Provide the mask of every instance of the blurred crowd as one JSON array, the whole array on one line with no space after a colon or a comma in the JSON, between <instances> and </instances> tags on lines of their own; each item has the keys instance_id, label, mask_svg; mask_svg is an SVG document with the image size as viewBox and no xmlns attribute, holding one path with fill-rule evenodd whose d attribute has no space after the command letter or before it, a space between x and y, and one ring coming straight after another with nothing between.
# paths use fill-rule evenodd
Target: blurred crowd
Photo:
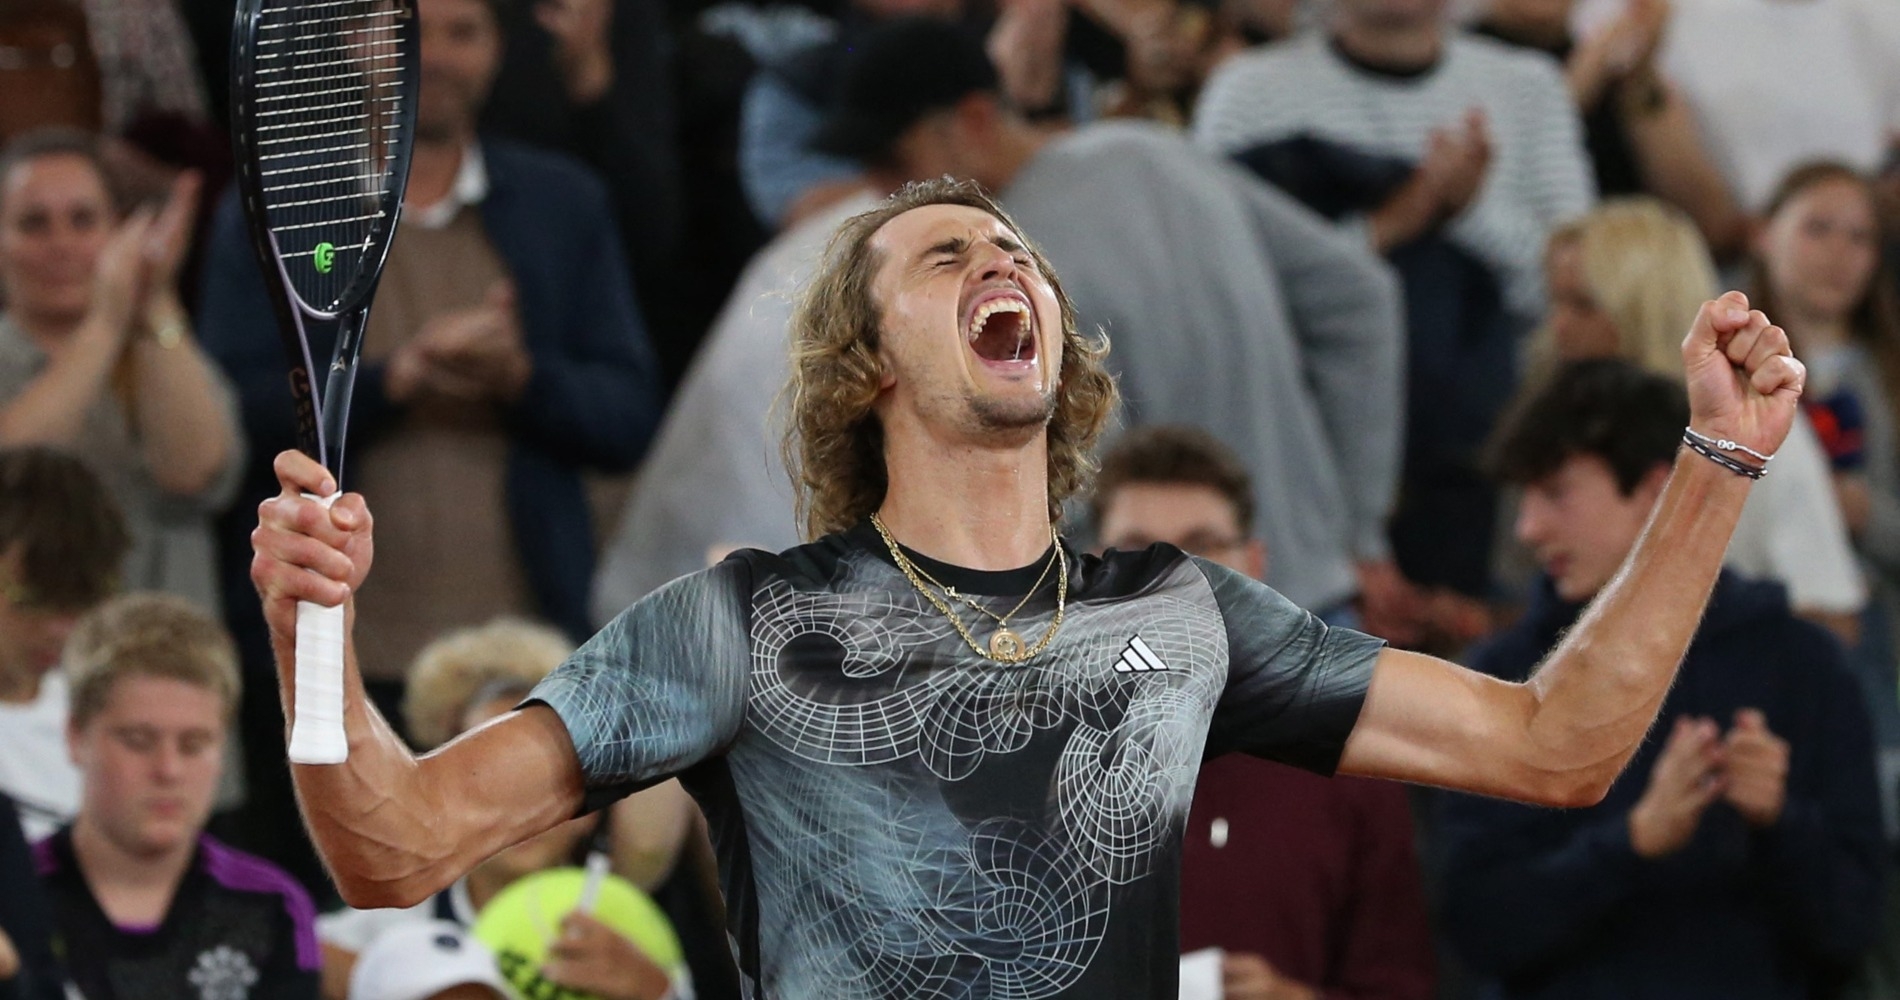
<instances>
[{"instance_id":1,"label":"blurred crowd","mask_svg":"<svg viewBox=\"0 0 1900 1000\"><path fill-rule=\"evenodd\" d=\"M1613 575L1645 524L1688 421L1679 344L1701 301L1738 287L1786 331L1810 374L1796 429L1750 497L1713 602L1652 736L1602 805L1560 812L1220 758L1203 766L1182 871L1182 998L1900 998L1900 450L1900 3L1869 0L419 0L422 70L414 164L353 396L347 488L363 493L378 520L376 572L358 600L355 636L370 697L419 752L507 711L596 628L651 591L740 547L783 549L801 541L779 452L787 319L833 228L908 182L950 175L982 183L1049 255L1087 331L1107 336L1124 400L1094 492L1067 517L1069 537L1104 548L1168 542L1264 580L1324 620L1520 681ZM499 854L432 901L401 912L343 909L304 835L288 779L277 677L250 574L249 534L295 424L275 318L234 191L228 123L230 0L0 0L0 997L244 997L739 996L704 818L672 782ZM587 868L611 871L597 904L574 906Z\"/></svg>"}]
</instances>

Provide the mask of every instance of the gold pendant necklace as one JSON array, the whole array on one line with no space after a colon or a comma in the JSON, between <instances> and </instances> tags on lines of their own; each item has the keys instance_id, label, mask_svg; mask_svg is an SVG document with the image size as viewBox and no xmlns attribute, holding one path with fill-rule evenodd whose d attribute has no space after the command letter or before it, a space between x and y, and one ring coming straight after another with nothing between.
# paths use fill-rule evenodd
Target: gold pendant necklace
<instances>
[{"instance_id":1,"label":"gold pendant necklace","mask_svg":"<svg viewBox=\"0 0 1900 1000\"><path fill-rule=\"evenodd\" d=\"M896 565L915 589L949 620L960 636L973 651L992 660L1012 664L1021 663L1039 654L1047 648L1063 622L1066 607L1067 567L1059 535L1051 528L1053 551L1050 563L1023 599L1007 614L999 616L968 597L937 581L905 555L877 514L873 513L869 519L889 550ZM1020 635L1008 627L1007 620L1021 610L1047 577L1050 565L1057 568L1057 603L1055 615L1042 637L1032 646L1027 646ZM960 600L997 621L1000 628L990 636L987 650L978 644L973 635L956 614L953 607L942 600L923 582L927 578L953 600Z\"/></svg>"}]
</instances>

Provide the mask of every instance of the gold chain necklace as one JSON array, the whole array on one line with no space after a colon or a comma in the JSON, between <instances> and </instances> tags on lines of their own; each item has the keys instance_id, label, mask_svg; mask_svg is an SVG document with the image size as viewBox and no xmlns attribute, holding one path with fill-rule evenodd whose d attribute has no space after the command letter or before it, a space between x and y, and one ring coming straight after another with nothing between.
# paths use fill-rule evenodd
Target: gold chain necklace
<instances>
[{"instance_id":1,"label":"gold chain necklace","mask_svg":"<svg viewBox=\"0 0 1900 1000\"><path fill-rule=\"evenodd\" d=\"M953 600L959 600L974 610L996 621L999 626L1007 630L1008 620L1024 607L1048 578L1050 572L1060 557L1060 550L1056 549L1045 563L1043 571L1018 603L1008 612L1000 616L968 595L960 593L955 588L942 583L921 566L912 561L912 568L924 579L937 587Z\"/></svg>"},{"instance_id":2,"label":"gold chain necklace","mask_svg":"<svg viewBox=\"0 0 1900 1000\"><path fill-rule=\"evenodd\" d=\"M1054 549L1053 560L1058 568L1056 610L1053 619L1041 638L1033 646L1025 648L1023 639L1006 625L1006 619L1027 603L1029 594L1009 614L998 619L1002 627L992 634L987 649L980 645L949 604L940 599L923 581L921 568L915 566L905 555L877 514L872 513L870 521L887 546L897 566L917 591L949 620L962 639L979 655L998 662L1013 664L1024 662L1045 651L1064 621L1068 573L1060 538L1052 526L1051 533ZM982 611L995 617L994 613L978 607Z\"/></svg>"}]
</instances>

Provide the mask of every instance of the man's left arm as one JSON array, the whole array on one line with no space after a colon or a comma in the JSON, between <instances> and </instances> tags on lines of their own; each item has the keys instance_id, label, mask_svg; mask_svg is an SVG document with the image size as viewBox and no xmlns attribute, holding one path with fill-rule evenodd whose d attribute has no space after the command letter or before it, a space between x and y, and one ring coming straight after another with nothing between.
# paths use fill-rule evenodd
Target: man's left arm
<instances>
[{"instance_id":1,"label":"man's left arm","mask_svg":"<svg viewBox=\"0 0 1900 1000\"><path fill-rule=\"evenodd\" d=\"M662 400L655 358L637 309L605 193L591 176L577 196L582 203L565 216L574 221L574 241L563 257L559 288L550 290L563 302L564 325L549 337L529 338L532 371L513 412L516 431L540 450L564 462L616 471L633 468L643 455L660 419ZM524 284L519 297L524 308L553 309L555 302L536 302Z\"/></svg>"},{"instance_id":2,"label":"man's left arm","mask_svg":"<svg viewBox=\"0 0 1900 1000\"><path fill-rule=\"evenodd\" d=\"M1651 725L1699 621L1747 493L1749 480L1684 449L1645 530L1620 570L1527 682L1505 682L1423 654L1381 650L1356 725L1342 750L1340 771L1560 806L1582 806L1600 801ZM1692 425L1699 433L1772 454L1787 436L1806 372L1789 350L1786 335L1733 291L1701 308L1683 347Z\"/></svg>"}]
</instances>

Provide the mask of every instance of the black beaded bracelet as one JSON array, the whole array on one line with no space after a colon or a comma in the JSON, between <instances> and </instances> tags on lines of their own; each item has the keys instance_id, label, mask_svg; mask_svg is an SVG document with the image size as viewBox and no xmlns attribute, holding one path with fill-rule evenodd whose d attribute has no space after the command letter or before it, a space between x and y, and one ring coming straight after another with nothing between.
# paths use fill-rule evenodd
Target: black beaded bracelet
<instances>
[{"instance_id":1,"label":"black beaded bracelet","mask_svg":"<svg viewBox=\"0 0 1900 1000\"><path fill-rule=\"evenodd\" d=\"M1765 474L1767 468L1748 465L1716 450L1703 443L1701 436L1686 430L1682 442L1693 451L1735 474L1754 480L1760 480Z\"/></svg>"}]
</instances>

